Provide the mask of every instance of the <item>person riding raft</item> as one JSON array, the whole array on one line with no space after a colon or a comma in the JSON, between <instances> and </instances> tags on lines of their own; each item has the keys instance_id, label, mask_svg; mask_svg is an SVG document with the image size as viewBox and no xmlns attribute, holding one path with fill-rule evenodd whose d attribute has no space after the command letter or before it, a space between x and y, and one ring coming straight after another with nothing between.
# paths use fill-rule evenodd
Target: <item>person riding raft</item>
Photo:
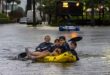
<instances>
[{"instance_id":1,"label":"person riding raft","mask_svg":"<svg viewBox=\"0 0 110 75\"><path fill-rule=\"evenodd\" d=\"M69 44L66 42L66 38L64 36L60 36L59 39L56 40L60 43L57 43L61 45L57 47L54 47L59 49L54 50L53 48L52 51L54 51L59 54L57 54L58 55L64 53L64 52L69 51L74 55L75 55L77 60L79 60L79 58L75 50L76 46L77 48L77 43L76 42L81 40L82 38L83 37L78 37L72 38L68 41L72 42ZM46 51L42 52L38 53L40 52L37 53L38 54L39 53L40 57L43 57L48 55L48 51L44 52ZM38 47L39 49L39 46L35 49L39 51ZM54 54L54 52L51 54L54 55L56 55L56 54ZM37 52L33 52L35 53ZM47 49L46 48L46 50L47 50ZM21 52L21 54L22 54L22 53ZM50 54L49 53L49 55L50 55ZM20 56L21 56L21 55L20 54Z\"/></svg>"},{"instance_id":2,"label":"person riding raft","mask_svg":"<svg viewBox=\"0 0 110 75\"><path fill-rule=\"evenodd\" d=\"M82 38L81 36L76 36L78 37L72 38L69 40L70 44L70 51L72 54L76 56L76 60L78 61L79 59L78 55L75 49L76 49L77 45L77 42L83 39Z\"/></svg>"}]
</instances>

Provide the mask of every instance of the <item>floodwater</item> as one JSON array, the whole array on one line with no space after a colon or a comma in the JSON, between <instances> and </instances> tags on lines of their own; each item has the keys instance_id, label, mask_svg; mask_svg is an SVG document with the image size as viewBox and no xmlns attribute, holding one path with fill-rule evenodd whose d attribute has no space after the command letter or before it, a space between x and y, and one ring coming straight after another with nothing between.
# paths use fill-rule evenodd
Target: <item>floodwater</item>
<instances>
[{"instance_id":1,"label":"floodwater","mask_svg":"<svg viewBox=\"0 0 110 75\"><path fill-rule=\"evenodd\" d=\"M36 28L28 27L26 25L14 24L10 24L8 25L0 25L0 75L110 75L110 35L110 27L80 27L80 29L82 30L78 31L79 35L83 36L83 40L79 42L78 41L78 46L76 50L80 58L81 59L77 62L73 63L31 63L31 61L27 61L11 60L10 58L17 56L17 54L21 53L21 52L25 51L24 48L26 47L30 47L32 51L33 51L36 46L41 42L43 41L43 39L44 35L48 34L51 35L52 39L52 43L54 39L61 35L65 35L69 40L69 34L72 32L59 32L57 27L40 26Z\"/></svg>"}]
</instances>

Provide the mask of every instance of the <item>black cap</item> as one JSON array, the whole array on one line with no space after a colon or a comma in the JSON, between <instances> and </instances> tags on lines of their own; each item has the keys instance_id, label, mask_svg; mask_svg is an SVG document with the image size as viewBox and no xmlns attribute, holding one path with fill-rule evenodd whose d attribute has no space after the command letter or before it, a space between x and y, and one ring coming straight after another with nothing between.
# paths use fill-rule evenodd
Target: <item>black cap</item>
<instances>
[{"instance_id":1,"label":"black cap","mask_svg":"<svg viewBox=\"0 0 110 75\"><path fill-rule=\"evenodd\" d=\"M59 39L61 39L66 40L65 36L60 36Z\"/></svg>"},{"instance_id":2,"label":"black cap","mask_svg":"<svg viewBox=\"0 0 110 75\"><path fill-rule=\"evenodd\" d=\"M82 38L81 36L77 36L79 37L72 38L69 40L67 41L72 42L77 42L83 39Z\"/></svg>"}]
</instances>

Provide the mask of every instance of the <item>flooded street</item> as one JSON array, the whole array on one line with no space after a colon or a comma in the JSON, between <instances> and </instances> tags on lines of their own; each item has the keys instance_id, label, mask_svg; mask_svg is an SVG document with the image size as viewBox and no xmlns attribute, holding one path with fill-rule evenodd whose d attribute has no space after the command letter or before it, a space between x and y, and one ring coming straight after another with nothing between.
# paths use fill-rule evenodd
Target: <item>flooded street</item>
<instances>
[{"instance_id":1,"label":"flooded street","mask_svg":"<svg viewBox=\"0 0 110 75\"><path fill-rule=\"evenodd\" d=\"M8 25L0 25L0 75L110 75L110 27L80 27L79 35L83 36L83 40L79 42L78 41L78 46L76 50L80 58L81 59L77 62L73 63L31 63L31 61L27 61L11 60L10 58L17 56L17 54L18 54L25 51L25 47L30 47L32 50L33 51L36 46L41 42L43 41L43 37L47 34L51 35L52 39L52 43L54 39L61 35L65 35L67 38L68 39L70 38L69 35L72 32L59 32L57 27L54 27L42 26L35 28L25 26L27 25L14 24L10 24Z\"/></svg>"}]
</instances>

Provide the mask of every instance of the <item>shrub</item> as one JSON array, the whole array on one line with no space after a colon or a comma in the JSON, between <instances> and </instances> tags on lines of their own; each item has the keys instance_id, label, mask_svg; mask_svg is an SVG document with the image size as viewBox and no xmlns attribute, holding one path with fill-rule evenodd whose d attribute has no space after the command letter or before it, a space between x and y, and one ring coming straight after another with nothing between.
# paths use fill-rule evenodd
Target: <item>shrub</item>
<instances>
[{"instance_id":1,"label":"shrub","mask_svg":"<svg viewBox=\"0 0 110 75\"><path fill-rule=\"evenodd\" d=\"M0 13L0 18L7 18L7 15L5 14Z\"/></svg>"},{"instance_id":2,"label":"shrub","mask_svg":"<svg viewBox=\"0 0 110 75\"><path fill-rule=\"evenodd\" d=\"M7 23L11 22L10 21L9 17L6 16L8 15L0 13L0 24Z\"/></svg>"}]
</instances>

